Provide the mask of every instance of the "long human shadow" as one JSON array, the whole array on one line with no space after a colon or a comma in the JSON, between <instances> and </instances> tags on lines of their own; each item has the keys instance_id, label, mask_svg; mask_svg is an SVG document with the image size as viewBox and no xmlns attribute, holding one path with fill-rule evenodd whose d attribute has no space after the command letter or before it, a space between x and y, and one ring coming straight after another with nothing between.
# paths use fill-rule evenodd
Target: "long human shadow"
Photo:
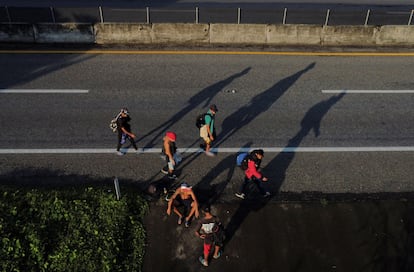
<instances>
[{"instance_id":1,"label":"long human shadow","mask_svg":"<svg viewBox=\"0 0 414 272\"><path fill-rule=\"evenodd\" d=\"M327 113L346 93L342 93L318 103L308 110L301 122L301 128L296 135L289 140L286 147L298 147L306 136L313 130L315 138L320 135L320 125L323 118ZM264 167L263 171L269 179L268 183L265 184L273 195L277 194L285 179L286 173L295 156L295 152L281 152L276 156ZM272 198L255 198L248 195L248 197L242 201L226 228L226 236L225 245L229 242L243 222L252 211L257 211L266 206L266 205Z\"/></svg>"},{"instance_id":2,"label":"long human shadow","mask_svg":"<svg viewBox=\"0 0 414 272\"><path fill-rule=\"evenodd\" d=\"M91 59L96 57L95 55L83 56L77 56L72 54L68 55L62 54L56 55L46 58L36 58L37 61L33 61L34 57L30 55L27 57L26 55L14 56L14 58L8 57L4 57L0 55L0 59L4 64L0 70L3 75L2 81L0 83L0 88L3 89L9 88L16 85L27 83L59 70L63 70L68 67ZM14 72L14 68L10 68L11 64L7 61L13 61L15 67L20 63L18 73Z\"/></svg>"},{"instance_id":3,"label":"long human shadow","mask_svg":"<svg viewBox=\"0 0 414 272\"><path fill-rule=\"evenodd\" d=\"M201 207L203 205L209 206L213 205L220 197L220 196L227 186L232 179L234 174L237 169L236 162L237 154L230 154L225 158L218 163L215 167L211 168L209 172L194 186L194 190ZM210 183L217 178L222 173L226 173L226 177L224 181L216 184ZM252 146L252 142L248 142L243 146L248 147Z\"/></svg>"},{"instance_id":4,"label":"long human shadow","mask_svg":"<svg viewBox=\"0 0 414 272\"><path fill-rule=\"evenodd\" d=\"M227 140L239 130L253 121L261 114L265 112L288 90L302 75L315 67L315 61L303 69L294 74L279 81L268 89L252 98L250 102L239 109L223 120L222 128L215 145L218 146Z\"/></svg>"},{"instance_id":5,"label":"long human shadow","mask_svg":"<svg viewBox=\"0 0 414 272\"><path fill-rule=\"evenodd\" d=\"M208 107L214 98L222 89L228 85L234 80L245 75L250 71L251 67L248 67L242 71L233 75L206 88L202 90L195 95L191 97L188 101L186 106L176 113L169 119L160 125L154 128L150 131L142 136L135 141L141 141L147 137L152 136L151 140L145 144L145 147L152 147L161 135L171 126L177 122L181 119L187 114L199 106L204 107Z\"/></svg>"}]
</instances>

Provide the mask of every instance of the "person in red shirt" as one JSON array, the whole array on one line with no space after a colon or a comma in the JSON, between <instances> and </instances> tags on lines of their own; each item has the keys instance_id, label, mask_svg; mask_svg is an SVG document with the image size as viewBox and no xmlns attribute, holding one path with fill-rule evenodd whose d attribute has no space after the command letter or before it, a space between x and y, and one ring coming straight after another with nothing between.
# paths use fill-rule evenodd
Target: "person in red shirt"
<instances>
[{"instance_id":1,"label":"person in red shirt","mask_svg":"<svg viewBox=\"0 0 414 272\"><path fill-rule=\"evenodd\" d=\"M261 148L256 150L254 150L248 155L247 168L245 171L245 176L244 181L241 186L240 191L235 194L238 198L244 199L246 195L246 190L249 183L253 182L258 188L261 194L265 197L270 196L270 192L266 191L263 187L262 182L268 181L267 177L263 176L263 175L259 170L261 162L264 156L264 152Z\"/></svg>"}]
</instances>

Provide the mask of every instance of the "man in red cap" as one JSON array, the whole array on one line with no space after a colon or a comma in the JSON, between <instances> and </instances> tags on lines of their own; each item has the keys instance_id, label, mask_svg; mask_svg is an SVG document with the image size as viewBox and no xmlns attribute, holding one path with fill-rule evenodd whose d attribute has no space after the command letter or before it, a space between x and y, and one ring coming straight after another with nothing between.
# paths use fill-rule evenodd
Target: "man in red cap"
<instances>
[{"instance_id":1,"label":"man in red cap","mask_svg":"<svg viewBox=\"0 0 414 272\"><path fill-rule=\"evenodd\" d=\"M176 135L174 132L168 131L163 139L163 146L162 151L165 156L167 163L165 167L161 169L161 172L167 175L169 179L173 179L173 180L177 179L177 177L174 173L175 167L181 160L182 159L177 156L176 150L177 152L177 148L175 143L176 139Z\"/></svg>"}]
</instances>

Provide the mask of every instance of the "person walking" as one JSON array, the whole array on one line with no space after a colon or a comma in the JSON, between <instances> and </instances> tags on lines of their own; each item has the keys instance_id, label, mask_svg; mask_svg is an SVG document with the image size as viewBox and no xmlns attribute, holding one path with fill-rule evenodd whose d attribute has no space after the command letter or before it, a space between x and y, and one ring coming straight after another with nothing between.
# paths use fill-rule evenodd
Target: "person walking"
<instances>
[{"instance_id":1,"label":"person walking","mask_svg":"<svg viewBox=\"0 0 414 272\"><path fill-rule=\"evenodd\" d=\"M167 175L168 178L173 180L177 179L177 177L174 173L176 166L181 161L181 157L179 156L178 156L176 144L176 137L177 139L176 133L169 131L167 131L163 139L163 146L162 151L165 156L165 157L167 164L164 168L161 169L161 172Z\"/></svg>"},{"instance_id":2,"label":"person walking","mask_svg":"<svg viewBox=\"0 0 414 272\"><path fill-rule=\"evenodd\" d=\"M202 209L203 217L199 219L196 229L195 233L199 238L203 239L203 256L199 256L199 260L203 266L208 266L211 252L214 246L213 259L218 259L221 255L220 249L223 245L224 237L224 232L222 228L222 225L218 217L211 214L210 207L205 207Z\"/></svg>"},{"instance_id":3,"label":"person walking","mask_svg":"<svg viewBox=\"0 0 414 272\"><path fill-rule=\"evenodd\" d=\"M117 148L117 154L119 155L123 155L126 153L121 151L120 150L123 144L125 144L126 140L127 139L128 139L135 150L138 151L137 145L136 144L134 140L137 136L135 134L131 132L131 127L129 123L131 120L128 109L126 108L122 108L118 118L117 119L116 124L117 122L118 141Z\"/></svg>"},{"instance_id":4,"label":"person walking","mask_svg":"<svg viewBox=\"0 0 414 272\"><path fill-rule=\"evenodd\" d=\"M194 214L197 219L199 217L198 202L196 197L191 187L186 183L184 181L171 197L168 202L167 213L169 216L171 213L171 209L173 209L174 213L178 215L179 219L178 220L178 225L181 225L184 219L185 227L189 227L191 218ZM178 208L182 206L184 207L184 211L182 213Z\"/></svg>"},{"instance_id":5,"label":"person walking","mask_svg":"<svg viewBox=\"0 0 414 272\"><path fill-rule=\"evenodd\" d=\"M204 140L204 144L202 144L202 147L205 148L205 154L209 156L214 156L214 154L210 150L212 142L215 140L215 133L216 135L214 123L215 121L215 116L218 111L217 105L213 104L209 107L209 108L208 112L204 115L204 125L200 127L200 137Z\"/></svg>"},{"instance_id":6,"label":"person walking","mask_svg":"<svg viewBox=\"0 0 414 272\"><path fill-rule=\"evenodd\" d=\"M268 181L267 177L263 176L259 169L262 160L264 156L264 152L262 149L258 149L251 152L246 159L247 161L247 167L246 167L244 180L241 186L239 191L235 195L240 198L244 199L246 195L246 189L249 183L254 183L258 188L261 194L265 197L270 196L270 192L267 191L263 188L262 183Z\"/></svg>"}]
</instances>

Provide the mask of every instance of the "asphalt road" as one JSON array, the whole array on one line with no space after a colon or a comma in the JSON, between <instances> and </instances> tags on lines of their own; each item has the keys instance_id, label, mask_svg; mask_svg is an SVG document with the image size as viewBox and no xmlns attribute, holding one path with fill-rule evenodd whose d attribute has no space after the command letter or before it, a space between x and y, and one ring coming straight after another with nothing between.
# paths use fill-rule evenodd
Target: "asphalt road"
<instances>
[{"instance_id":1,"label":"asphalt road","mask_svg":"<svg viewBox=\"0 0 414 272\"><path fill-rule=\"evenodd\" d=\"M166 202L156 197L145 220L147 240L143 271L412 271L414 266L413 249L413 137L413 92L400 92L414 90L412 66L412 57L336 56L278 56L274 55L222 54L14 54L0 53L0 184L40 186L70 186L111 184L114 176L118 176L122 196L127 182L145 190L150 183L161 189L170 183L159 171L163 163L159 156L162 135L168 129L178 133L178 146L182 148L184 159L178 170L178 182L185 181L193 185L200 204L211 204L214 215L219 215L225 227L226 237L222 257L205 268L197 261L202 251L202 241L194 235L195 222L188 228L177 225L177 217L166 215ZM271 198L262 199L253 189L248 199L242 201L234 196L242 180L242 172L235 165L236 153L242 147L264 147L267 151L262 166L270 181L265 185L273 194ZM138 147L147 147L146 152L137 154L129 153L122 157L115 155L116 137L109 129L108 124L113 115L125 104L131 110L133 130L138 134ZM218 105L216 155L213 159L195 151L199 144L198 133L194 125L196 115L206 109L211 102ZM79 93L26 93L53 90L88 91ZM331 93L327 90L372 91L368 93ZM297 152L280 152L290 148ZM394 151L384 151L391 147L398 148ZM19 90L25 93L6 93Z\"/></svg>"},{"instance_id":2,"label":"asphalt road","mask_svg":"<svg viewBox=\"0 0 414 272\"><path fill-rule=\"evenodd\" d=\"M268 151L263 162L264 171L270 179L268 186L273 193L314 191L328 193L412 192L414 188L412 181L414 165L412 148L414 135L412 106L414 101L414 94L394 92L400 90L414 90L412 66L413 57L343 57L301 56L194 54L173 55L169 54L3 54L0 58L1 89L49 90L60 89L81 89L89 92L81 94L68 94L0 93L0 118L2 126L0 133L0 173L3 181L11 178L77 176L80 183L84 179L108 179L117 175L121 181L147 184L163 178L159 171L163 164L158 153L165 130L174 130L178 135L177 145L182 149L185 159L180 169L180 178L222 197L231 201L239 185L241 174L235 167L235 156L240 147L264 147ZM132 115L132 127L138 136L138 146L149 148L146 153L137 155L130 153L123 157L115 156L116 137L108 128L109 121L122 106L128 106ZM198 148L199 140L197 130L194 125L196 115L206 110L210 103L216 103L219 108L217 119L218 138L215 145L219 154L213 159L199 153L185 152L186 148ZM393 93L326 93L321 90L381 90ZM44 149L59 149L61 154L50 154ZM284 148L298 148L297 152L279 152ZM37 149L40 154L21 154L33 150ZM382 148L398 147L393 153ZM226 187L212 186L224 182Z\"/></svg>"}]
</instances>

